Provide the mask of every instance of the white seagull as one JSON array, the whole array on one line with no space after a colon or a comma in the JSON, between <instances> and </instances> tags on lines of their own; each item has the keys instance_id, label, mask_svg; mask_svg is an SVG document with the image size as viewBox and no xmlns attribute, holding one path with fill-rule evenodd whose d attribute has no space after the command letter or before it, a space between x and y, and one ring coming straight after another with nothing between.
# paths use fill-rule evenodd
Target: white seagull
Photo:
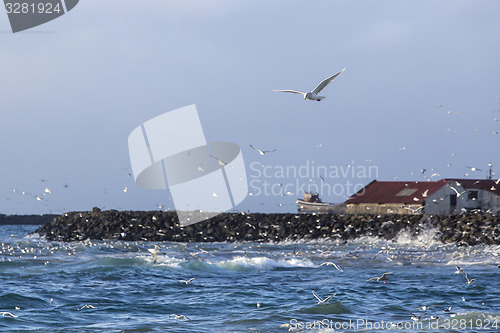
<instances>
[{"instance_id":1,"label":"white seagull","mask_svg":"<svg viewBox=\"0 0 500 333\"><path fill-rule=\"evenodd\" d=\"M458 266L456 266L456 269L455 274L463 274L464 272L463 268L462 268Z\"/></svg>"},{"instance_id":2,"label":"white seagull","mask_svg":"<svg viewBox=\"0 0 500 333\"><path fill-rule=\"evenodd\" d=\"M160 252L159 251L161 250L160 246L156 245L155 244L153 249L148 249L148 250L152 255L154 264L156 264L157 260L157 256Z\"/></svg>"},{"instance_id":3,"label":"white seagull","mask_svg":"<svg viewBox=\"0 0 500 333\"><path fill-rule=\"evenodd\" d=\"M410 314L412 315L411 318L411 319L415 321L419 321L423 318L422 317L426 315L428 313L424 313L419 315L415 315L412 313Z\"/></svg>"},{"instance_id":4,"label":"white seagull","mask_svg":"<svg viewBox=\"0 0 500 333\"><path fill-rule=\"evenodd\" d=\"M98 308L92 305L88 304L89 305L85 305L78 309L78 310L89 309L94 309Z\"/></svg>"},{"instance_id":5,"label":"white seagull","mask_svg":"<svg viewBox=\"0 0 500 333\"><path fill-rule=\"evenodd\" d=\"M326 97L322 96L317 95L330 83L345 70L345 68L343 69L337 73L325 79L318 84L315 89L309 92L304 92L293 90L272 90L274 91L291 93L300 94L304 96L304 100L308 99L311 100L320 101Z\"/></svg>"},{"instance_id":6,"label":"white seagull","mask_svg":"<svg viewBox=\"0 0 500 333\"><path fill-rule=\"evenodd\" d=\"M421 307L419 307L417 308L412 310L412 311L419 310L427 311L428 310L432 307L437 306L435 305L425 306L425 305Z\"/></svg>"},{"instance_id":7,"label":"white seagull","mask_svg":"<svg viewBox=\"0 0 500 333\"><path fill-rule=\"evenodd\" d=\"M220 159L209 154L209 156L218 161L218 164L222 166L229 166L227 165L229 164L224 161Z\"/></svg>"},{"instance_id":8,"label":"white seagull","mask_svg":"<svg viewBox=\"0 0 500 333\"><path fill-rule=\"evenodd\" d=\"M2 317L6 317L4 316L15 318L19 316L13 314L9 312L0 312L0 315L1 313Z\"/></svg>"},{"instance_id":9,"label":"white seagull","mask_svg":"<svg viewBox=\"0 0 500 333\"><path fill-rule=\"evenodd\" d=\"M465 191L459 192L458 190L451 186L448 187L450 188L456 193L457 197L459 197L463 194L467 192Z\"/></svg>"},{"instance_id":10,"label":"white seagull","mask_svg":"<svg viewBox=\"0 0 500 333\"><path fill-rule=\"evenodd\" d=\"M275 149L268 151L264 151L257 148L251 145L250 146L250 147L258 152L259 152L260 155L265 155L267 153L273 152L277 150Z\"/></svg>"},{"instance_id":11,"label":"white seagull","mask_svg":"<svg viewBox=\"0 0 500 333\"><path fill-rule=\"evenodd\" d=\"M374 277L367 280L366 281L366 282L374 280L379 281L385 281L387 280L387 276L388 274L392 274L392 272L385 272L387 273L383 273L382 276L378 277Z\"/></svg>"},{"instance_id":12,"label":"white seagull","mask_svg":"<svg viewBox=\"0 0 500 333\"><path fill-rule=\"evenodd\" d=\"M343 270L336 264L332 262L324 262L319 265L320 266L334 266L338 271L343 272Z\"/></svg>"},{"instance_id":13,"label":"white seagull","mask_svg":"<svg viewBox=\"0 0 500 333\"><path fill-rule=\"evenodd\" d=\"M171 318L178 320L185 320L190 321L192 320L188 317L184 315L183 315L172 314L168 317Z\"/></svg>"},{"instance_id":14,"label":"white seagull","mask_svg":"<svg viewBox=\"0 0 500 333\"><path fill-rule=\"evenodd\" d=\"M195 280L195 278L191 278L188 280L179 280L179 282L187 284L189 284Z\"/></svg>"},{"instance_id":15,"label":"white seagull","mask_svg":"<svg viewBox=\"0 0 500 333\"><path fill-rule=\"evenodd\" d=\"M466 272L465 274L466 280L466 284L471 284L477 279L473 279L469 278L468 274Z\"/></svg>"},{"instance_id":16,"label":"white seagull","mask_svg":"<svg viewBox=\"0 0 500 333\"><path fill-rule=\"evenodd\" d=\"M313 290L312 293L316 298L318 301L317 305L318 304L327 304L329 300L331 300L336 294L336 293L323 299L317 295Z\"/></svg>"}]
</instances>

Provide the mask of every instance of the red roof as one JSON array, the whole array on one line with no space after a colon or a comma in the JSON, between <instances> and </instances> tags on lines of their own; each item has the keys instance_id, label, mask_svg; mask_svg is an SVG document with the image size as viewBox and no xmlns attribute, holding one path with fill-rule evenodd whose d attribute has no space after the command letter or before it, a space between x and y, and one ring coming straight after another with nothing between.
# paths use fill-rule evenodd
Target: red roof
<instances>
[{"instance_id":1,"label":"red roof","mask_svg":"<svg viewBox=\"0 0 500 333\"><path fill-rule=\"evenodd\" d=\"M500 196L500 183L497 185L495 180L483 179L445 179L450 182L450 186L455 186L457 182L466 189L480 189L489 191L494 193Z\"/></svg>"},{"instance_id":2,"label":"red roof","mask_svg":"<svg viewBox=\"0 0 500 333\"><path fill-rule=\"evenodd\" d=\"M500 183L497 185L495 180L481 179L442 179L438 181L410 181L406 182L402 181L373 181L346 200L345 204L375 203L379 204L388 203L413 204L422 204L425 199L449 183L452 186L463 186L464 189L476 189L487 190L500 196ZM456 184L457 181L460 185Z\"/></svg>"},{"instance_id":3,"label":"red roof","mask_svg":"<svg viewBox=\"0 0 500 333\"><path fill-rule=\"evenodd\" d=\"M444 179L437 181L429 181L425 182L411 181L406 182L400 181L377 181L375 180L346 200L345 204L376 203L380 204L385 203L416 204L422 204L424 200L447 184L449 180Z\"/></svg>"}]
</instances>

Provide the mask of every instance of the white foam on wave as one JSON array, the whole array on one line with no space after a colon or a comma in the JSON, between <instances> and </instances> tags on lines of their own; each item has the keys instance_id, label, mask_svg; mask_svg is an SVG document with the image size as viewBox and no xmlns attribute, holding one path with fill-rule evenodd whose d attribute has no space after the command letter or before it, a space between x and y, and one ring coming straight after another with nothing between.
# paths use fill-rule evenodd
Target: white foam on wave
<instances>
[{"instance_id":1,"label":"white foam on wave","mask_svg":"<svg viewBox=\"0 0 500 333\"><path fill-rule=\"evenodd\" d=\"M433 227L429 227L420 231L418 234L414 235L409 231L405 229L401 231L392 239L388 240L384 238L376 236L362 236L356 239L348 241L350 244L370 246L375 247L380 247L388 245L406 248L418 248L425 249L433 247L440 247L445 245L437 238L438 230Z\"/></svg>"},{"instance_id":2,"label":"white foam on wave","mask_svg":"<svg viewBox=\"0 0 500 333\"><path fill-rule=\"evenodd\" d=\"M257 269L270 270L278 268L306 267L315 267L315 265L309 260L300 259L296 258L286 259L280 259L276 260L271 258L265 257L248 257L238 256L229 260L225 260L214 263L218 266L227 269L234 270Z\"/></svg>"},{"instance_id":3,"label":"white foam on wave","mask_svg":"<svg viewBox=\"0 0 500 333\"><path fill-rule=\"evenodd\" d=\"M157 260L155 265L162 266L166 266L172 268L181 268L181 264L185 262L186 260L173 257L171 257L164 255L158 255ZM142 258L149 263L153 264L153 259L151 255L141 255L140 257Z\"/></svg>"},{"instance_id":4,"label":"white foam on wave","mask_svg":"<svg viewBox=\"0 0 500 333\"><path fill-rule=\"evenodd\" d=\"M435 247L439 247L444 245L438 238L438 229L433 227L431 227L422 229L417 235L413 235L407 230L400 231L393 241L398 245L407 246L424 248Z\"/></svg>"},{"instance_id":5,"label":"white foam on wave","mask_svg":"<svg viewBox=\"0 0 500 333\"><path fill-rule=\"evenodd\" d=\"M500 245L490 245L486 246L478 245L479 246L467 247L462 247L458 248L449 255L449 259L446 265L459 266L482 265L496 265L500 264Z\"/></svg>"}]
</instances>

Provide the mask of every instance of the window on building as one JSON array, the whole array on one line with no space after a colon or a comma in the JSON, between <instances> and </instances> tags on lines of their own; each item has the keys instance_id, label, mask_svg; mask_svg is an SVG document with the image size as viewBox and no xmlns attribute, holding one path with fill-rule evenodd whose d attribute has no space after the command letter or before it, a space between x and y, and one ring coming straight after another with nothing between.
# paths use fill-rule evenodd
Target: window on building
<instances>
[{"instance_id":1,"label":"window on building","mask_svg":"<svg viewBox=\"0 0 500 333\"><path fill-rule=\"evenodd\" d=\"M468 191L468 200L477 200L478 198L478 191Z\"/></svg>"}]
</instances>

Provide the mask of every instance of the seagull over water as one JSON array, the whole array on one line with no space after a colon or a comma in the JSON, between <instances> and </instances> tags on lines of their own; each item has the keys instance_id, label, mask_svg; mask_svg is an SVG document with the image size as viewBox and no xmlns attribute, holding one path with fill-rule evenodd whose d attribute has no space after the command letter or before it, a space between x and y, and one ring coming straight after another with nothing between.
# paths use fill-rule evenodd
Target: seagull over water
<instances>
[{"instance_id":1,"label":"seagull over water","mask_svg":"<svg viewBox=\"0 0 500 333\"><path fill-rule=\"evenodd\" d=\"M472 279L468 277L470 276L466 273L465 274L466 280L466 284L471 284L477 279Z\"/></svg>"},{"instance_id":2,"label":"seagull over water","mask_svg":"<svg viewBox=\"0 0 500 333\"><path fill-rule=\"evenodd\" d=\"M458 266L456 266L457 271L456 269L455 274L460 274L464 273L464 272L463 268L462 268Z\"/></svg>"},{"instance_id":3,"label":"seagull over water","mask_svg":"<svg viewBox=\"0 0 500 333\"><path fill-rule=\"evenodd\" d=\"M195 278L191 278L188 280L179 280L179 282L187 284L189 284L195 280Z\"/></svg>"},{"instance_id":4,"label":"seagull over water","mask_svg":"<svg viewBox=\"0 0 500 333\"><path fill-rule=\"evenodd\" d=\"M5 316L15 318L19 316L13 314L9 312L0 312L0 313L2 316L3 317L7 317Z\"/></svg>"},{"instance_id":5,"label":"seagull over water","mask_svg":"<svg viewBox=\"0 0 500 333\"><path fill-rule=\"evenodd\" d=\"M291 93L300 94L304 96L304 100L308 99L311 100L320 101L326 97L322 96L317 95L330 83L345 70L345 68L343 69L337 73L325 79L318 84L314 90L308 92L304 92L293 90L272 90L274 91Z\"/></svg>"},{"instance_id":6,"label":"seagull over water","mask_svg":"<svg viewBox=\"0 0 500 333\"><path fill-rule=\"evenodd\" d=\"M184 315L183 315L172 314L168 317L171 318L178 320L185 320L190 321L192 320L188 317Z\"/></svg>"},{"instance_id":7,"label":"seagull over water","mask_svg":"<svg viewBox=\"0 0 500 333\"><path fill-rule=\"evenodd\" d=\"M422 317L426 315L428 313L424 313L419 315L415 315L412 313L410 314L412 315L411 318L411 319L415 321L419 321L423 318Z\"/></svg>"},{"instance_id":8,"label":"seagull over water","mask_svg":"<svg viewBox=\"0 0 500 333\"><path fill-rule=\"evenodd\" d=\"M327 304L329 300L331 300L336 294L336 293L323 299L319 296L313 291L312 290L312 294L315 296L318 301L317 305L318 304Z\"/></svg>"},{"instance_id":9,"label":"seagull over water","mask_svg":"<svg viewBox=\"0 0 500 333\"><path fill-rule=\"evenodd\" d=\"M432 307L436 306L437 305L424 306L426 305L422 306L412 310L412 311L419 310L427 311L428 310Z\"/></svg>"},{"instance_id":10,"label":"seagull over water","mask_svg":"<svg viewBox=\"0 0 500 333\"><path fill-rule=\"evenodd\" d=\"M366 281L366 282L374 280L379 281L385 281L387 280L387 276L388 274L392 274L392 272L385 272L387 273L383 273L382 276L378 277L374 277L367 280Z\"/></svg>"},{"instance_id":11,"label":"seagull over water","mask_svg":"<svg viewBox=\"0 0 500 333\"><path fill-rule=\"evenodd\" d=\"M157 255L158 255L160 250L161 250L160 246L156 245L155 244L153 249L148 249L148 250L152 255L153 259L153 263L156 264L157 260Z\"/></svg>"},{"instance_id":12,"label":"seagull over water","mask_svg":"<svg viewBox=\"0 0 500 333\"><path fill-rule=\"evenodd\" d=\"M341 272L343 272L343 270L336 264L332 262L324 262L319 265L320 266L333 266L338 270Z\"/></svg>"}]
</instances>

